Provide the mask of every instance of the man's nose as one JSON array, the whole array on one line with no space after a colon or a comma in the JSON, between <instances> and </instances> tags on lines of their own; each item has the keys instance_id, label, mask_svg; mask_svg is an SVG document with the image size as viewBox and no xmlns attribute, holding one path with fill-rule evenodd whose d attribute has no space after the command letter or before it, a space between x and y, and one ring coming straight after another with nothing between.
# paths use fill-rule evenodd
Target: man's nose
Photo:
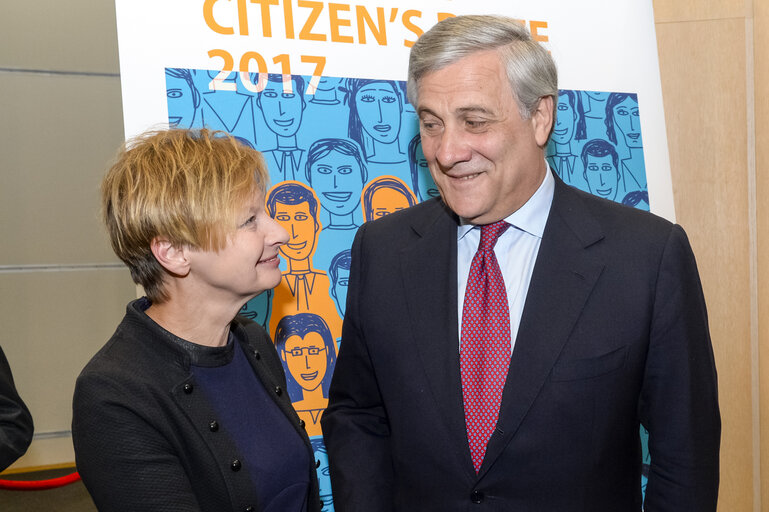
<instances>
[{"instance_id":1,"label":"man's nose","mask_svg":"<svg viewBox=\"0 0 769 512\"><path fill-rule=\"evenodd\" d=\"M460 130L456 128L446 127L440 137L436 153L436 160L442 169L449 169L459 163L470 160L472 152L464 133Z\"/></svg>"}]
</instances>

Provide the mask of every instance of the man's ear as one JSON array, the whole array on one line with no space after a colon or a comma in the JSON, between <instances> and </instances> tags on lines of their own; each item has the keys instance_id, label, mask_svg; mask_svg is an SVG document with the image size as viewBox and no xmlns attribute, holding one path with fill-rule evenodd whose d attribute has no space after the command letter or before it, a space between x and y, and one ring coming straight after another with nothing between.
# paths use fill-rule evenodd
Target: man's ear
<instances>
[{"instance_id":1,"label":"man's ear","mask_svg":"<svg viewBox=\"0 0 769 512\"><path fill-rule=\"evenodd\" d=\"M551 95L540 98L536 107L531 117L532 125L534 129L535 139L539 147L544 147L547 143L552 129L554 118L554 99Z\"/></svg>"},{"instance_id":2,"label":"man's ear","mask_svg":"<svg viewBox=\"0 0 769 512\"><path fill-rule=\"evenodd\" d=\"M168 271L174 275L181 276L185 276L189 273L190 265L188 250L186 247L179 247L173 244L164 237L154 237L151 243L151 251L158 262Z\"/></svg>"}]
</instances>

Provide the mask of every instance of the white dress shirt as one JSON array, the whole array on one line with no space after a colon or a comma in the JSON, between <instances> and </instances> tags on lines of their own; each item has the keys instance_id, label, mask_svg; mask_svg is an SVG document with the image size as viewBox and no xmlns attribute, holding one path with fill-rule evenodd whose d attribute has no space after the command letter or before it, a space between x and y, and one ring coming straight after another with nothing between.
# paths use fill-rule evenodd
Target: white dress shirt
<instances>
[{"instance_id":1,"label":"white dress shirt","mask_svg":"<svg viewBox=\"0 0 769 512\"><path fill-rule=\"evenodd\" d=\"M514 347L526 298L534 267L552 202L554 189L554 179L549 169L541 185L528 201L516 211L504 220L511 225L499 238L494 249L505 284L509 304L511 335L511 355ZM457 243L458 323L461 346L462 318L464 299L471 263L480 243L480 227L472 224L460 224L457 231Z\"/></svg>"}]
</instances>

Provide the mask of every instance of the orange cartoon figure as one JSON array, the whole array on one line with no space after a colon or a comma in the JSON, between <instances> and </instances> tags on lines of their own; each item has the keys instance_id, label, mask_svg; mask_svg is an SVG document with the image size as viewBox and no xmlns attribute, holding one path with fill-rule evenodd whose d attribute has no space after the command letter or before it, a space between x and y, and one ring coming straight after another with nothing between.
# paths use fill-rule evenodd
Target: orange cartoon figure
<instances>
[{"instance_id":1,"label":"orange cartoon figure","mask_svg":"<svg viewBox=\"0 0 769 512\"><path fill-rule=\"evenodd\" d=\"M393 176L386 175L375 179L368 183L364 189L362 195L362 204L364 219L366 222L412 206L416 204L416 199L413 193L403 181Z\"/></svg>"},{"instance_id":2,"label":"orange cartoon figure","mask_svg":"<svg viewBox=\"0 0 769 512\"><path fill-rule=\"evenodd\" d=\"M277 351L286 371L287 390L297 413L304 420L307 434L311 436L321 435L320 418L328 403L328 391L336 359L335 345L328 325L320 316L310 313L300 313L295 315L284 316L278 324L275 333L275 342Z\"/></svg>"},{"instance_id":3,"label":"orange cartoon figure","mask_svg":"<svg viewBox=\"0 0 769 512\"><path fill-rule=\"evenodd\" d=\"M340 337L342 321L338 314L333 300L329 294L330 281L326 273L313 269L312 256L316 248L318 236L321 226L318 217L318 200L313 191L301 183L294 181L287 181L279 184L270 191L266 204L267 211L289 234L289 241L279 249L288 262L288 270L283 273L281 283L274 289L273 308L270 323L270 333L274 334L279 321L285 316L301 313L313 313L323 318L328 326L334 338Z\"/></svg>"}]
</instances>

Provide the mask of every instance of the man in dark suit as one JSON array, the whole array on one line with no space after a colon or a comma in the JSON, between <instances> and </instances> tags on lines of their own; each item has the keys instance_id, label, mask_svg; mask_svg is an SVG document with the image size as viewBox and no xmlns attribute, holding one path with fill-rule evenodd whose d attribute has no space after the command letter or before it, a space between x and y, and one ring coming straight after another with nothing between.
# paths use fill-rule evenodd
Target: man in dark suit
<instances>
[{"instance_id":1,"label":"man in dark suit","mask_svg":"<svg viewBox=\"0 0 769 512\"><path fill-rule=\"evenodd\" d=\"M515 21L495 16L465 16L445 20L423 35L412 48L409 69L409 97L419 116L423 150L441 197L362 226L354 242L343 338L323 422L337 512L481 510L547 512L620 512L641 510L639 422L650 432L651 464L645 502L647 512L716 511L720 428L715 369L703 296L694 258L683 230L661 218L583 193L564 184L546 166L544 150L554 122L557 75L551 57Z\"/></svg>"}]
</instances>

